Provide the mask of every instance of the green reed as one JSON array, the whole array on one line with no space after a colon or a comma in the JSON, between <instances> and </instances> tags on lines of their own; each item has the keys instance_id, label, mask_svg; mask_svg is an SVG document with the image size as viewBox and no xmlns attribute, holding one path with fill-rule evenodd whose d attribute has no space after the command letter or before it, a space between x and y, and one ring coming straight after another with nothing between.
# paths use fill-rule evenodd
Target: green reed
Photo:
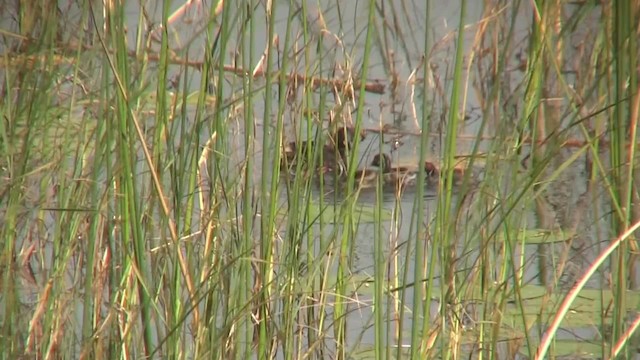
<instances>
[{"instance_id":1,"label":"green reed","mask_svg":"<svg viewBox=\"0 0 640 360\"><path fill-rule=\"evenodd\" d=\"M594 325L607 336L593 340L602 356L631 354L634 328L628 326L627 311L634 304L636 243L627 230L636 225L636 123L638 115L636 9L631 2L577 5L569 17L558 3L536 2L527 37L517 30L528 2L485 1L483 16L474 19L463 1L454 35L440 41L433 36L432 7L426 6L425 23L417 24L408 2L360 5L364 20L343 17L343 3L314 10L307 4L236 2L212 3L200 33L201 45L172 33L170 1L156 9L161 27L151 27L143 10L132 29L123 3L103 11L89 3L66 14L46 7L24 7L15 29L4 31L8 45L2 59L5 98L0 101L1 211L0 352L4 357L159 358L350 358L358 356L381 358L459 357L510 358L517 353L540 358L561 353L562 322L592 276L600 280L600 309L606 309L612 291L612 315L603 310L594 316ZM399 192L391 202L381 182L376 186L371 219L365 219L355 170L364 166L361 154L384 151L386 135L371 118L364 84L378 61L397 88L404 80L403 67L413 66L410 85L417 89L418 164L432 156L443 159L437 201L425 200L424 169L420 169L411 214L401 214L404 197ZM333 131L345 122L378 137L365 148L358 138L348 152L349 175L343 178L313 173L322 163ZM572 246L590 235L581 218L593 217L595 242L614 238L598 260L578 274L571 294L560 280L575 254ZM459 163L469 94L477 96L482 114L466 159L469 163L461 185L453 185L454 167ZM563 209L550 196L583 161L588 172L585 192ZM569 44L582 22L600 11L595 45L578 58ZM371 221L373 268L370 280L356 273L358 237L366 223ZM296 149L307 161L286 172L279 168L284 144L294 140L314 140L309 150ZM426 33L419 60L411 53L420 41L390 25L405 22ZM530 230L566 233L562 241L536 243ZM541 306L532 310L531 281L543 284ZM334 41L353 26L362 34L352 44ZM361 81L351 88L313 80L336 78ZM516 48L525 41L523 71L515 71ZM596 269L610 263L612 285ZM201 64L191 64L193 52L203 54ZM398 236L394 229L409 225L408 235ZM71 30L78 35L72 43L62 41ZM251 73L264 52L264 61L254 77ZM471 171L480 166L485 176L480 180ZM336 16L311 22L316 14ZM530 270L533 259L540 262L539 270ZM440 139L438 154L429 153ZM186 45L175 51L175 39ZM575 76L565 71L575 65Z\"/></svg>"},{"instance_id":2,"label":"green reed","mask_svg":"<svg viewBox=\"0 0 640 360\"><path fill-rule=\"evenodd\" d=\"M620 234L629 228L634 217L631 213L633 197L633 171L636 148L637 134L637 103L635 116L631 116L631 106L630 100L637 97L636 91L637 87L637 42L635 29L637 9L633 9L631 2L625 1L613 5L614 20L612 25L613 37L613 45L611 49L611 53L615 75L612 86L613 92L612 102L616 104L612 114L611 125L612 129L610 151L612 171L611 175L613 186L614 196L612 200L614 208L621 207L621 216L612 220L611 225L613 234ZM615 304L613 313L612 342L622 339L627 315L626 306L627 279L633 272L633 267L627 267L629 255L629 250L634 249L626 242L621 242L613 260L613 286L615 294Z\"/></svg>"}]
</instances>

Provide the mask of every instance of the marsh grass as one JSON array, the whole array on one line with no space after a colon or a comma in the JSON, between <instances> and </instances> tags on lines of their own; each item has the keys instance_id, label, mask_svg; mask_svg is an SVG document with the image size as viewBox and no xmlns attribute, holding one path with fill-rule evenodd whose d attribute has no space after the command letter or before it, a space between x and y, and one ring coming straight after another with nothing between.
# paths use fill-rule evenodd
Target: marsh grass
<instances>
[{"instance_id":1,"label":"marsh grass","mask_svg":"<svg viewBox=\"0 0 640 360\"><path fill-rule=\"evenodd\" d=\"M0 146L0 233L2 237L0 291L0 349L6 358L342 358L543 358L570 354L585 357L633 356L637 342L637 255L638 197L635 176L638 108L637 76L638 6L632 2L575 3L485 1L481 10L463 2L452 31L440 34L433 3L421 8L404 1L359 3L357 17L339 2L317 8L274 2L220 2L205 9L173 8L170 2L136 8L136 21L122 4L40 4L7 9L3 23ZM401 151L409 146L420 164L437 158L441 175L437 187L428 186L421 166L416 189L391 190L380 180L371 190L362 189L355 174L375 152ZM368 134L347 147L347 175L318 174L312 170L325 164L325 146L336 140L331 133L345 125ZM283 172L279 161L287 141L314 140L308 149L297 148L299 163ZM188 20L193 38L173 31ZM572 306L590 309L574 316ZM465 169L459 182L453 175ZM599 27L587 32L585 23Z\"/></svg>"}]
</instances>

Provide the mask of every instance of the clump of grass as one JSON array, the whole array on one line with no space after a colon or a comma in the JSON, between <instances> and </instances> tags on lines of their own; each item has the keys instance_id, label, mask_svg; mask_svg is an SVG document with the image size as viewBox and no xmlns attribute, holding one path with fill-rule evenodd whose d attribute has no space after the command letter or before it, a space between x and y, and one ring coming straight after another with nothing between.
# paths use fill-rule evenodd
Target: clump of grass
<instances>
[{"instance_id":1,"label":"clump of grass","mask_svg":"<svg viewBox=\"0 0 640 360\"><path fill-rule=\"evenodd\" d=\"M382 358L460 357L463 353L481 357L554 356L581 351L606 356L629 353L637 320L627 329L627 310L636 307L634 230L637 226L634 173L637 106L637 40L632 27L638 10L629 4L483 3L482 15L463 5L454 31L440 34L432 9L401 1L381 4L371 1L354 13L351 6L339 3L317 8L229 1L211 4L208 17L196 18L192 39L173 32L195 1L172 14L170 1L156 8L143 4L134 21L123 3L61 8L48 4L9 9L15 20L3 32L0 182L1 245L0 348L7 357L79 357L83 358L174 357L347 358L360 355ZM391 191L380 181L369 194L358 186L357 172L369 155L390 150L415 153L418 163L439 159L439 187L429 188L421 166L415 190ZM345 126L368 135L347 147L347 175L320 175L313 170L323 165L336 130ZM571 348L558 329L563 326L571 330L589 326L610 332L591 339L593 348ZM592 301L587 320L566 317L595 273L601 297ZM300 163L283 173L279 159L287 141L310 141L308 149L296 148ZM454 184L454 172L463 167L461 185ZM600 25L596 32L583 31L586 22ZM602 239L618 239L604 247Z\"/></svg>"}]
</instances>

